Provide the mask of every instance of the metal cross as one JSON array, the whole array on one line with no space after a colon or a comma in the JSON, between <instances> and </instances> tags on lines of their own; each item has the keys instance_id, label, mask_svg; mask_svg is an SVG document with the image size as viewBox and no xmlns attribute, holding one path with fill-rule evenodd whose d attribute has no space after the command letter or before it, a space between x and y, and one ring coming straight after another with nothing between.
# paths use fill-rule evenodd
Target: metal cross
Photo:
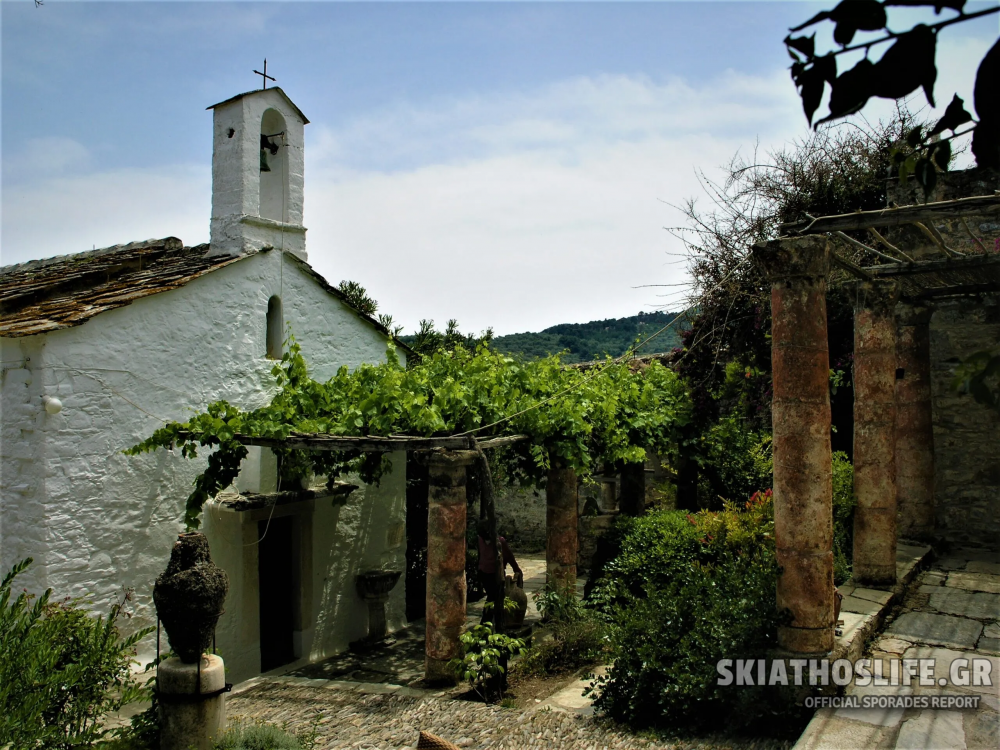
<instances>
[{"instance_id":1,"label":"metal cross","mask_svg":"<svg viewBox=\"0 0 1000 750\"><path fill-rule=\"evenodd\" d=\"M264 68L263 72L257 71L256 68L253 72L258 75L262 75L262 90L266 90L266 84L267 80L276 81L276 79L268 75L267 74L267 61L265 57L264 62Z\"/></svg>"}]
</instances>

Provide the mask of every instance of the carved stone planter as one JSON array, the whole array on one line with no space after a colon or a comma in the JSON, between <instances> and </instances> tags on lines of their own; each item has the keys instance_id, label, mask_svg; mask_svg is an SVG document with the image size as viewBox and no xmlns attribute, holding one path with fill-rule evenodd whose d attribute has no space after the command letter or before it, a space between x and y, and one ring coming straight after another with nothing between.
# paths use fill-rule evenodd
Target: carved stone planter
<instances>
[{"instance_id":1,"label":"carved stone planter","mask_svg":"<svg viewBox=\"0 0 1000 750\"><path fill-rule=\"evenodd\" d=\"M207 538L201 532L180 534L173 547L167 568L156 580L153 591L153 598L160 621L166 631L171 648L184 663L194 664L210 647L217 622L222 613L229 586L227 573L212 562Z\"/></svg>"}]
</instances>

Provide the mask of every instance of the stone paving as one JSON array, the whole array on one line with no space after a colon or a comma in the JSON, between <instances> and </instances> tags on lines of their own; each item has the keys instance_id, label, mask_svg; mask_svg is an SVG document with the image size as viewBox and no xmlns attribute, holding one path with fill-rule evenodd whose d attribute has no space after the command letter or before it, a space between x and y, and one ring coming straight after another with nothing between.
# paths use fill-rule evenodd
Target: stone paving
<instances>
[{"instance_id":1,"label":"stone paving","mask_svg":"<svg viewBox=\"0 0 1000 750\"><path fill-rule=\"evenodd\" d=\"M462 688L446 691L425 689L422 685L424 647L422 622L393 635L398 640L392 647L369 655L344 654L277 676L263 676L240 684L226 700L229 720L269 721L298 733L316 731L316 749L353 748L384 750L415 747L419 730L430 731L463 747L508 750L524 748L563 748L577 750L696 750L787 748L788 743L765 741L740 742L728 739L701 739L689 741L666 741L637 736L628 731L594 719L591 703L582 693L590 681L580 677L528 709L513 709L462 699ZM530 595L545 585L545 556L517 555L530 601L525 623L534 623L540 618ZM483 601L468 604L468 623L479 623Z\"/></svg>"},{"instance_id":2,"label":"stone paving","mask_svg":"<svg viewBox=\"0 0 1000 750\"><path fill-rule=\"evenodd\" d=\"M362 684L349 689L329 682L324 685L283 682L280 678L261 683L230 697L226 710L231 720L243 717L283 724L292 732L316 731L315 750L354 748L369 750L394 750L415 747L419 730L429 731L462 747L518 750L525 748L580 750L718 750L742 748L746 750L785 749L787 744L764 741L741 742L726 739L664 740L642 737L568 710L541 703L524 711L459 699L447 694L416 691L411 688Z\"/></svg>"},{"instance_id":3,"label":"stone paving","mask_svg":"<svg viewBox=\"0 0 1000 750\"><path fill-rule=\"evenodd\" d=\"M901 606L873 646L871 654L874 659L934 659L933 685L920 685L916 679L909 685L859 688L851 684L846 691L848 695L938 696L943 695L980 696L978 709L946 710L887 708L828 708L819 710L794 748L798 750L852 750L856 748L880 748L902 750L967 750L1000 748L1000 644L1000 553L963 549L936 561L908 588ZM950 664L958 658L989 660L990 685L954 685L949 682Z\"/></svg>"}]
</instances>

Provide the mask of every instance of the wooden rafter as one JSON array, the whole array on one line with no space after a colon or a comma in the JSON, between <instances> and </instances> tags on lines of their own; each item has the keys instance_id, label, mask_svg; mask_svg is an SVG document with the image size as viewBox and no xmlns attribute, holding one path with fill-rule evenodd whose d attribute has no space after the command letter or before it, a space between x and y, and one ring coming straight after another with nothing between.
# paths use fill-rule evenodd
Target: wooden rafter
<instances>
[{"instance_id":1,"label":"wooden rafter","mask_svg":"<svg viewBox=\"0 0 1000 750\"><path fill-rule=\"evenodd\" d=\"M963 216L1000 213L1000 194L991 196L980 196L923 204L903 206L871 211L860 211L853 213L821 217L781 225L780 229L783 234L818 234L830 232L866 229L876 227L896 226L931 220L959 218Z\"/></svg>"}]
</instances>

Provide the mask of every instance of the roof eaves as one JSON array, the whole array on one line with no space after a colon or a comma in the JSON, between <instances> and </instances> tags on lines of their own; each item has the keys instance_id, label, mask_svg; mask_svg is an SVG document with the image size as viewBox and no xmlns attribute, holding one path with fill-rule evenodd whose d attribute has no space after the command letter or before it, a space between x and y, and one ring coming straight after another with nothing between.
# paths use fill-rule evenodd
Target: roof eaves
<instances>
[{"instance_id":1,"label":"roof eaves","mask_svg":"<svg viewBox=\"0 0 1000 750\"><path fill-rule=\"evenodd\" d=\"M274 86L270 89L258 89L242 93L225 100L209 106L205 110L210 110L238 100L250 95L259 93L265 91L276 91L281 94L287 102L295 111L302 120L304 124L308 124L309 120L299 108L279 86Z\"/></svg>"}]
</instances>

